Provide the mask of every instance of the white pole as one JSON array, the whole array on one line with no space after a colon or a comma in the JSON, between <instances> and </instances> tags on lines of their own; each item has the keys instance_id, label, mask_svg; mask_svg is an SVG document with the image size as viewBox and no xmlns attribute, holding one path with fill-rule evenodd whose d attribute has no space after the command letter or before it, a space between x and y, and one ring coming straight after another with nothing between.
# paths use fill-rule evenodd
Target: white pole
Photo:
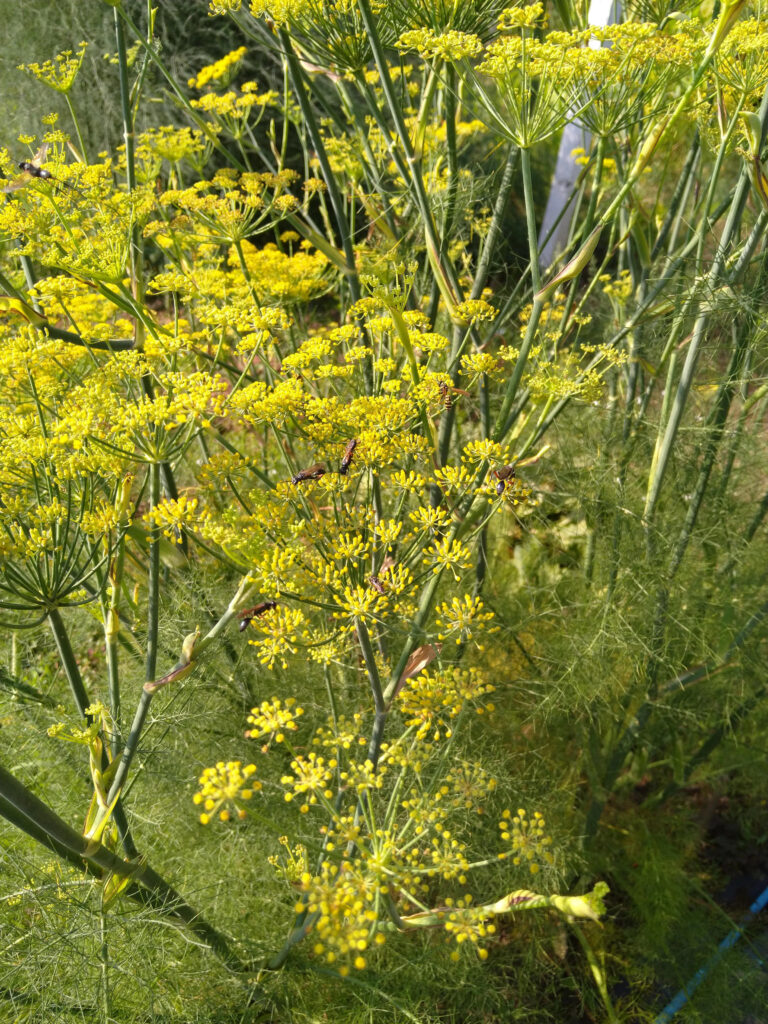
<instances>
[{"instance_id":1,"label":"white pole","mask_svg":"<svg viewBox=\"0 0 768 1024\"><path fill-rule=\"evenodd\" d=\"M574 189L580 169L572 154L575 149L581 149L588 154L591 143L591 133L576 119L567 123L562 133L558 156L539 236L539 261L542 272L549 268L566 247L573 215ZM591 0L588 16L589 26L600 27L617 22L620 17L620 0ZM589 47L600 48L600 42L592 37L589 42ZM544 242L551 230L551 236Z\"/></svg>"}]
</instances>

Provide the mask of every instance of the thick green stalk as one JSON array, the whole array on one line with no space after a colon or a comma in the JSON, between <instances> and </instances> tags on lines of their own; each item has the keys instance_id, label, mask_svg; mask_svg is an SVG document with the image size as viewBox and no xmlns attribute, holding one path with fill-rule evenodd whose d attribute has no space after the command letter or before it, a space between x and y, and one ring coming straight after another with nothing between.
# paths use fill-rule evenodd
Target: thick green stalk
<instances>
[{"instance_id":1,"label":"thick green stalk","mask_svg":"<svg viewBox=\"0 0 768 1024\"><path fill-rule=\"evenodd\" d=\"M253 584L246 577L241 583L223 615L202 639L197 639L196 634L191 634L184 642L179 660L175 666L159 680L153 678L147 681L142 691L127 740L108 795L107 804L111 804L124 786L139 742L152 698L157 689L165 685L179 681L194 670L199 664L199 659L208 646L218 639L236 616L243 603L247 601L255 589ZM101 820L97 815L96 824Z\"/></svg>"},{"instance_id":2,"label":"thick green stalk","mask_svg":"<svg viewBox=\"0 0 768 1024\"><path fill-rule=\"evenodd\" d=\"M159 623L160 544L161 533L159 524L152 522L149 531L148 588L145 681L150 682L156 678L157 646ZM149 468L149 496L150 512L156 508L160 500L160 464L154 461Z\"/></svg>"},{"instance_id":3,"label":"thick green stalk","mask_svg":"<svg viewBox=\"0 0 768 1024\"><path fill-rule=\"evenodd\" d=\"M519 151L516 146L510 144L502 177L496 197L491 220L478 260L470 295L470 299L476 299L480 297L485 286L491 262L501 230L503 217L510 197Z\"/></svg>"},{"instance_id":4,"label":"thick green stalk","mask_svg":"<svg viewBox=\"0 0 768 1024\"><path fill-rule=\"evenodd\" d=\"M54 637L64 671L69 683L79 714L90 724L94 717L86 714L86 710L91 704L64 624L58 609L52 609L48 615L49 624ZM136 856L137 850L130 832L122 804L118 801L114 810L114 819L126 853L131 857ZM106 770L109 764L105 750L103 750L101 769Z\"/></svg>"},{"instance_id":5,"label":"thick green stalk","mask_svg":"<svg viewBox=\"0 0 768 1024\"><path fill-rule=\"evenodd\" d=\"M673 226L684 208L684 200L689 189L694 168L700 154L701 148L699 132L697 128L689 148L685 163L679 177L663 222L651 251L650 260L651 266L666 244Z\"/></svg>"},{"instance_id":6,"label":"thick green stalk","mask_svg":"<svg viewBox=\"0 0 768 1024\"><path fill-rule=\"evenodd\" d=\"M529 249L530 270L534 294L534 300L524 339L493 428L493 439L498 442L502 442L509 428L508 418L517 394L530 350L536 337L538 325L544 305L544 300L538 297L541 286L540 272L538 262L538 243L531 166L530 151L522 148L520 152L525 202Z\"/></svg>"},{"instance_id":7,"label":"thick green stalk","mask_svg":"<svg viewBox=\"0 0 768 1024\"><path fill-rule=\"evenodd\" d=\"M453 66L449 65L447 69L444 96L446 132L446 139L448 162L448 182L443 223L441 227L441 240L440 259L444 259L446 253L447 245L454 223L459 181L456 122L457 113L456 94L456 72Z\"/></svg>"},{"instance_id":8,"label":"thick green stalk","mask_svg":"<svg viewBox=\"0 0 768 1024\"><path fill-rule=\"evenodd\" d=\"M356 630L364 660L374 702L375 716L367 755L372 764L376 768L383 738L387 715L387 709L373 650L367 628L362 619L356 619Z\"/></svg>"},{"instance_id":9,"label":"thick green stalk","mask_svg":"<svg viewBox=\"0 0 768 1024\"><path fill-rule=\"evenodd\" d=\"M707 310L700 313L695 323L691 339L687 347L686 357L675 394L674 400L658 451L658 455L652 466L643 516L649 528L651 523L671 454L693 381L701 344L704 340L711 313ZM738 228L750 185L748 174L744 171L739 181L720 243L707 279L707 291L713 293L725 265L725 261Z\"/></svg>"},{"instance_id":10,"label":"thick green stalk","mask_svg":"<svg viewBox=\"0 0 768 1024\"><path fill-rule=\"evenodd\" d=\"M109 983L109 949L107 929L107 911L105 905L103 890L99 910L100 950L99 954L101 1003L103 1024L108 1024L112 1021L110 988Z\"/></svg>"},{"instance_id":11,"label":"thick green stalk","mask_svg":"<svg viewBox=\"0 0 768 1024\"><path fill-rule=\"evenodd\" d=\"M394 695L403 672L410 657L417 644L423 640L424 626L430 614L442 573L435 573L427 583L422 591L417 611L411 623L408 637L404 645L398 662L391 676L383 695L385 704L389 704ZM455 529L448 535L452 538L455 534Z\"/></svg>"},{"instance_id":12,"label":"thick green stalk","mask_svg":"<svg viewBox=\"0 0 768 1024\"><path fill-rule=\"evenodd\" d=\"M17 827L79 869L100 877L112 874L137 884L126 892L152 907L163 916L174 919L213 950L232 970L243 971L247 968L232 951L226 939L214 929L159 875L145 862L124 860L101 844L88 839L72 828L10 773L0 765L0 814Z\"/></svg>"},{"instance_id":13,"label":"thick green stalk","mask_svg":"<svg viewBox=\"0 0 768 1024\"><path fill-rule=\"evenodd\" d=\"M113 10L116 39L123 134L125 149L126 171L126 183L129 195L133 197L137 184L135 166L135 141L133 115L128 78L128 64L123 21L117 7ZM140 226L133 222L131 229L130 259L131 265L131 289L136 306L143 306L145 294L144 271L144 241ZM137 317L135 327L135 346L139 351L143 350L145 337L144 322Z\"/></svg>"},{"instance_id":14,"label":"thick green stalk","mask_svg":"<svg viewBox=\"0 0 768 1024\"><path fill-rule=\"evenodd\" d=\"M663 437L658 457L652 469L645 503L644 518L649 528L660 493L665 473L691 388L700 348L711 314L707 310L700 313L695 323L691 339L687 348L686 358L677 388L675 399ZM729 213L707 280L708 295L714 293L724 269L727 257L735 241L750 187L749 173L743 168L731 202ZM759 114L761 127L761 138L765 137L768 120L768 85L764 92Z\"/></svg>"},{"instance_id":15,"label":"thick green stalk","mask_svg":"<svg viewBox=\"0 0 768 1024\"><path fill-rule=\"evenodd\" d=\"M69 637L58 609L54 608L48 612L48 622L55 640L62 667L67 678L79 715L90 723L94 720L85 712L91 703L83 682L82 678Z\"/></svg>"},{"instance_id":16,"label":"thick green stalk","mask_svg":"<svg viewBox=\"0 0 768 1024\"><path fill-rule=\"evenodd\" d=\"M114 757L118 752L122 730L119 667L118 641L120 625L119 607L120 589L122 581L125 552L124 536L118 542L118 549L114 560L109 569L109 595L104 604L105 615L104 620L105 642L110 703L110 713L116 729L111 739L111 748Z\"/></svg>"},{"instance_id":17,"label":"thick green stalk","mask_svg":"<svg viewBox=\"0 0 768 1024\"><path fill-rule=\"evenodd\" d=\"M725 378L721 383L714 402L711 420L699 474L680 535L668 569L668 578L671 579L676 573L682 561L702 504L716 456L728 416L736 387L737 375L742 367L746 348L750 341L754 325L750 318L742 326L732 353L729 367Z\"/></svg>"}]
</instances>

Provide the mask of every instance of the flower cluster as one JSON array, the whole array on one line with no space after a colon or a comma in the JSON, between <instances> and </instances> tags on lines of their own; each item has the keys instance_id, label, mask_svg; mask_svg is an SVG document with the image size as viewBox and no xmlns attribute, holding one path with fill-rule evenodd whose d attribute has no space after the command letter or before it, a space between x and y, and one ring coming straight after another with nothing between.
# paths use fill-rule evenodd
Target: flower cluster
<instances>
[{"instance_id":1,"label":"flower cluster","mask_svg":"<svg viewBox=\"0 0 768 1024\"><path fill-rule=\"evenodd\" d=\"M260 781L252 779L257 767L252 764L243 766L239 760L228 762L219 762L213 767L205 769L199 780L200 789L194 794L193 801L196 805L202 805L204 809L200 816L201 824L208 824L216 814L223 823L229 821L233 815L238 819L246 818L246 810L240 806L240 801L246 802L263 787Z\"/></svg>"},{"instance_id":2,"label":"flower cluster","mask_svg":"<svg viewBox=\"0 0 768 1024\"><path fill-rule=\"evenodd\" d=\"M298 728L297 719L304 713L304 709L296 705L295 698L287 698L284 703L277 699L263 701L258 708L253 708L247 719L248 724L253 727L245 733L247 738L260 739L267 737L270 743L273 739L278 743L284 742L286 731L294 731Z\"/></svg>"},{"instance_id":3,"label":"flower cluster","mask_svg":"<svg viewBox=\"0 0 768 1024\"><path fill-rule=\"evenodd\" d=\"M518 809L515 815L508 809L504 809L499 825L501 841L510 847L498 856L511 859L515 865L527 864L530 874L537 874L540 870L542 861L550 866L553 862L553 856L550 849L553 840L545 832L546 823L542 815L537 811L532 818L528 818L524 809Z\"/></svg>"},{"instance_id":4,"label":"flower cluster","mask_svg":"<svg viewBox=\"0 0 768 1024\"><path fill-rule=\"evenodd\" d=\"M474 668L456 669L442 669L436 672L425 671L407 681L399 696L401 710L406 719L407 724L417 726L419 737L425 737L431 733L436 741L443 735L451 736L450 722L458 717L469 702L477 703L477 714L493 711L493 703L481 703L481 698L494 692L494 686L486 681L481 671Z\"/></svg>"},{"instance_id":5,"label":"flower cluster","mask_svg":"<svg viewBox=\"0 0 768 1024\"><path fill-rule=\"evenodd\" d=\"M76 54L70 50L63 51L42 64L34 62L18 65L18 69L27 72L55 91L64 94L70 93L83 61L87 46L87 42L82 42Z\"/></svg>"}]
</instances>

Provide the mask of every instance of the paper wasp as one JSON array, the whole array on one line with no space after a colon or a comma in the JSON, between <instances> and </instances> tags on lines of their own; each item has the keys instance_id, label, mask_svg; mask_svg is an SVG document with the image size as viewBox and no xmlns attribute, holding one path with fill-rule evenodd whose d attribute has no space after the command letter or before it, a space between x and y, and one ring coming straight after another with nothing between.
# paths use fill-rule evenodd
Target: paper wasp
<instances>
[{"instance_id":1,"label":"paper wasp","mask_svg":"<svg viewBox=\"0 0 768 1024\"><path fill-rule=\"evenodd\" d=\"M246 629L252 620L261 616L266 612L276 607L278 602L272 601L263 601L256 605L239 613L240 622L238 631L242 632Z\"/></svg>"},{"instance_id":2,"label":"paper wasp","mask_svg":"<svg viewBox=\"0 0 768 1024\"><path fill-rule=\"evenodd\" d=\"M346 475L352 462L354 453L358 443L357 439L354 438L348 441L339 467L339 475Z\"/></svg>"},{"instance_id":3,"label":"paper wasp","mask_svg":"<svg viewBox=\"0 0 768 1024\"><path fill-rule=\"evenodd\" d=\"M306 469L299 472L291 478L291 482L294 486L303 481L310 480L319 480L326 472L324 464L316 464Z\"/></svg>"},{"instance_id":4,"label":"paper wasp","mask_svg":"<svg viewBox=\"0 0 768 1024\"><path fill-rule=\"evenodd\" d=\"M469 392L449 385L441 378L438 382L438 390L445 409L450 410L453 406L453 401L452 394L460 394L465 396L469 396Z\"/></svg>"}]
</instances>

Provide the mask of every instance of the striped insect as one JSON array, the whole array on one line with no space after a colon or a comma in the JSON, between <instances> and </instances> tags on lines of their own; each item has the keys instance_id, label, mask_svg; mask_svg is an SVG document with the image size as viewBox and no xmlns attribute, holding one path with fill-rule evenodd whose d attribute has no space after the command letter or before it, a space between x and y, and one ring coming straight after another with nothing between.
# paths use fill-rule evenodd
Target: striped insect
<instances>
[{"instance_id":1,"label":"striped insect","mask_svg":"<svg viewBox=\"0 0 768 1024\"><path fill-rule=\"evenodd\" d=\"M449 410L453 407L454 401L452 395L457 394L468 396L470 392L452 386L442 379L438 380L438 389L440 397L445 409Z\"/></svg>"},{"instance_id":2,"label":"striped insect","mask_svg":"<svg viewBox=\"0 0 768 1024\"><path fill-rule=\"evenodd\" d=\"M326 472L324 464L315 464L299 472L291 478L291 484L296 485L303 481L310 480L319 480Z\"/></svg>"},{"instance_id":3,"label":"striped insect","mask_svg":"<svg viewBox=\"0 0 768 1024\"><path fill-rule=\"evenodd\" d=\"M260 617L265 613L277 606L277 602L268 600L260 603L239 613L240 622L238 631L243 632L248 626L253 619Z\"/></svg>"},{"instance_id":4,"label":"striped insect","mask_svg":"<svg viewBox=\"0 0 768 1024\"><path fill-rule=\"evenodd\" d=\"M503 494L507 481L512 481L515 477L515 465L505 465L494 471L494 475L497 479L496 492L499 496Z\"/></svg>"},{"instance_id":5,"label":"striped insect","mask_svg":"<svg viewBox=\"0 0 768 1024\"><path fill-rule=\"evenodd\" d=\"M354 438L348 441L338 471L340 475L346 475L353 460L354 453L358 443L357 439Z\"/></svg>"}]
</instances>

